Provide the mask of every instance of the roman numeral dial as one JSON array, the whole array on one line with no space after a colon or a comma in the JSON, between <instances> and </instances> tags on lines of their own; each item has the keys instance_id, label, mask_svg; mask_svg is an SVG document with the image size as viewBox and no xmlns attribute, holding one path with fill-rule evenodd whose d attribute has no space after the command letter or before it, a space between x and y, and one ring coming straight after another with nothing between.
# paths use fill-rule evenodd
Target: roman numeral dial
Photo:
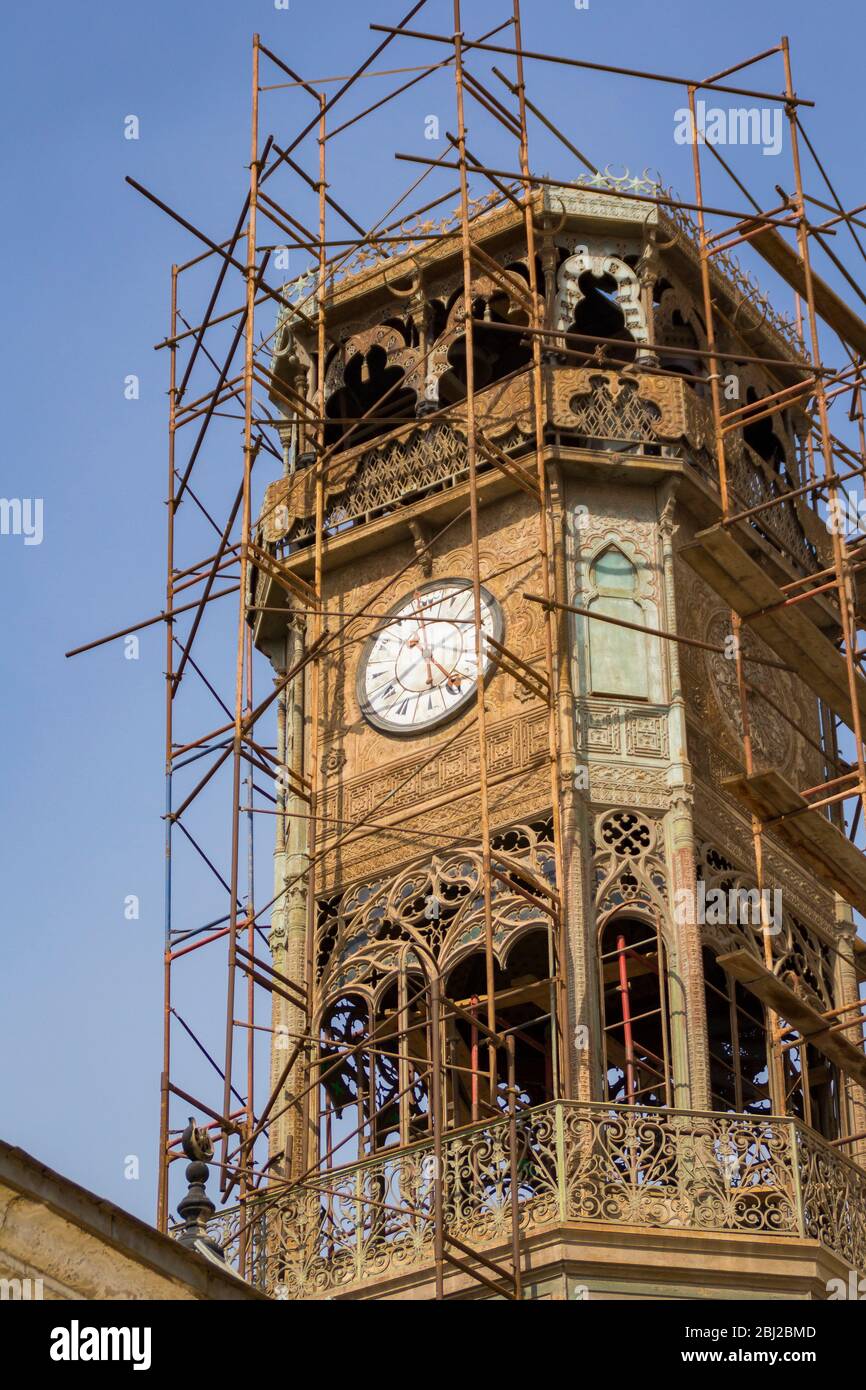
<instances>
[{"instance_id":1,"label":"roman numeral dial","mask_svg":"<svg viewBox=\"0 0 866 1390\"><path fill-rule=\"evenodd\" d=\"M468 580L447 580L428 583L404 597L368 640L359 663L357 689L360 709L367 720L383 732L405 735L424 731L455 716L475 697L478 673L473 587ZM483 637L501 640L503 628L502 611L492 595L481 586L482 678L488 674L492 662Z\"/></svg>"}]
</instances>

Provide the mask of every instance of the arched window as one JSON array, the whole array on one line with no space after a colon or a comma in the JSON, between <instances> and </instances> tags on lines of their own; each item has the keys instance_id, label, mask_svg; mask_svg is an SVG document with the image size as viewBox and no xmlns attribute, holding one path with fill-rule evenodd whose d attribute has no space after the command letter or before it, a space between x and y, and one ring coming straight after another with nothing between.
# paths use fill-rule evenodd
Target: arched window
<instances>
[{"instance_id":1,"label":"arched window","mask_svg":"<svg viewBox=\"0 0 866 1390\"><path fill-rule=\"evenodd\" d=\"M483 276L476 281L472 303L474 388L479 391L526 366L532 358L531 348L517 334L499 332L497 325L523 326L529 321L519 295L528 289L529 271L521 263L514 263L504 268L503 276L515 284L515 292L511 295L499 284ZM447 351L447 368L438 381L438 398L441 404L452 404L465 399L467 388L467 345L465 332L459 331L465 318L462 288L452 298L442 336L454 337Z\"/></svg>"},{"instance_id":2,"label":"arched window","mask_svg":"<svg viewBox=\"0 0 866 1390\"><path fill-rule=\"evenodd\" d=\"M558 330L582 335L587 340L583 347L590 353L592 340L605 340L605 355L616 361L626 362L634 360L637 343L647 341L648 335L640 284L633 266L616 255L610 255L600 247L578 246L564 261L557 272L554 323Z\"/></svg>"},{"instance_id":3,"label":"arched window","mask_svg":"<svg viewBox=\"0 0 866 1390\"><path fill-rule=\"evenodd\" d=\"M699 339L697 328L703 329L702 319L686 296L660 277L655 286L655 346L661 366L666 370L681 374L685 382L702 398L706 397L705 377L706 373L705 365L698 354L706 342L704 332Z\"/></svg>"},{"instance_id":4,"label":"arched window","mask_svg":"<svg viewBox=\"0 0 866 1390\"><path fill-rule=\"evenodd\" d=\"M838 1068L819 1050L800 1039L783 1052L784 1083L786 1088L785 1109L795 1115L827 1139L834 1140L843 1133L842 1119L843 1101L842 1090Z\"/></svg>"},{"instance_id":5,"label":"arched window","mask_svg":"<svg viewBox=\"0 0 866 1390\"><path fill-rule=\"evenodd\" d=\"M621 695L645 699L649 698L649 679L647 642L644 634L631 628L590 619L588 620L590 664L590 692L595 695ZM638 574L634 565L618 547L610 545L596 558L589 571L593 595L588 606L591 611L620 621L644 626L643 608L638 598Z\"/></svg>"},{"instance_id":6,"label":"arched window","mask_svg":"<svg viewBox=\"0 0 866 1390\"><path fill-rule=\"evenodd\" d=\"M658 926L645 919L616 915L600 930L599 941L604 1057L605 1099L612 1102L650 1106L672 1105L672 1086L665 953Z\"/></svg>"},{"instance_id":7,"label":"arched window","mask_svg":"<svg viewBox=\"0 0 866 1390\"><path fill-rule=\"evenodd\" d=\"M802 1042L795 1033L783 1031L780 1083L785 1093L775 1097L768 1062L767 1010L760 1000L720 968L713 951L704 947L703 959L712 1109L747 1114L783 1113L795 1115L830 1140L842 1133L840 1084L837 1067L813 1046Z\"/></svg>"},{"instance_id":8,"label":"arched window","mask_svg":"<svg viewBox=\"0 0 866 1390\"><path fill-rule=\"evenodd\" d=\"M590 269L581 275L578 284L580 296L569 331L590 338L617 340L615 344L607 342L605 349L606 355L613 361L625 362L632 361L635 355L634 340L626 325L626 317L617 300L617 281L611 274L604 274L598 278ZM591 344L581 344L582 350L591 351Z\"/></svg>"},{"instance_id":9,"label":"arched window","mask_svg":"<svg viewBox=\"0 0 866 1390\"><path fill-rule=\"evenodd\" d=\"M328 1007L321 1023L319 1053L320 1096L319 1127L321 1156L328 1167L347 1164L394 1145L409 1143L427 1136L429 1129L429 1020L422 980L403 971L381 995L374 1007L365 993L347 994Z\"/></svg>"},{"instance_id":10,"label":"arched window","mask_svg":"<svg viewBox=\"0 0 866 1390\"><path fill-rule=\"evenodd\" d=\"M774 429L774 416L770 415L753 423L747 423L743 428L743 439L755 452L777 472L782 471L786 463L784 447ZM759 401L758 393L750 386L746 394L747 405L757 405ZM777 411L780 419L784 418Z\"/></svg>"},{"instance_id":11,"label":"arched window","mask_svg":"<svg viewBox=\"0 0 866 1390\"><path fill-rule=\"evenodd\" d=\"M505 966L495 965L496 1027L503 1033L512 1032L515 1043L515 1075L519 1107L540 1105L553 1097L553 1042L550 1019L552 979L550 973L548 932L536 929L520 937L511 948ZM450 1125L458 1127L507 1109L507 1074L504 1048L497 1049L495 1088L491 1097L489 1075L489 1052L483 1031L471 1025L467 1013L487 1023L486 971L484 952L475 951L458 962L447 981L446 994L465 1012L448 1017L445 1030L446 1076Z\"/></svg>"},{"instance_id":12,"label":"arched window","mask_svg":"<svg viewBox=\"0 0 866 1390\"><path fill-rule=\"evenodd\" d=\"M750 1114L770 1113L772 1109L767 1057L766 1012L760 1001L720 967L713 952L704 947L703 958L712 1109Z\"/></svg>"},{"instance_id":13,"label":"arched window","mask_svg":"<svg viewBox=\"0 0 866 1390\"><path fill-rule=\"evenodd\" d=\"M355 351L344 365L341 385L329 394L326 405L325 443L336 446L348 434L347 445L352 448L366 441L387 433L397 426L389 424L388 417L394 416L396 422L415 413L416 392L401 382L404 370L402 365L393 361L383 346L374 343L364 351ZM359 424L361 417L371 412L369 420Z\"/></svg>"}]
</instances>

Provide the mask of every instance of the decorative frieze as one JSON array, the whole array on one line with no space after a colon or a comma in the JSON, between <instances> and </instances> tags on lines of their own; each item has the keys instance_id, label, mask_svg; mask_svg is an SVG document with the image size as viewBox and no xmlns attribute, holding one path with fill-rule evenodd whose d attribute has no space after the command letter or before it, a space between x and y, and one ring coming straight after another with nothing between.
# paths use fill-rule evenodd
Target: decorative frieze
<instances>
[{"instance_id":1,"label":"decorative frieze","mask_svg":"<svg viewBox=\"0 0 866 1390\"><path fill-rule=\"evenodd\" d=\"M668 732L666 711L647 713L643 708L602 702L582 702L578 708L579 728L579 747L590 757L603 755L619 757L667 759L668 754Z\"/></svg>"}]
</instances>

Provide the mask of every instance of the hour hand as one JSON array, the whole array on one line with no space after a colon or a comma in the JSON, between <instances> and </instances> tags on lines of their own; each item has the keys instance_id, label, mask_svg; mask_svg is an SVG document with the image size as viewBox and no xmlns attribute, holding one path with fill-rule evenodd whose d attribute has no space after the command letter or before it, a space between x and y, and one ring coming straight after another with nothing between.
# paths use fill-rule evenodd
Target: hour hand
<instances>
[{"instance_id":1,"label":"hour hand","mask_svg":"<svg viewBox=\"0 0 866 1390\"><path fill-rule=\"evenodd\" d=\"M461 687L462 680L462 676L454 670L450 672L433 657L433 662L443 674L446 678L445 684L447 689L459 691Z\"/></svg>"}]
</instances>

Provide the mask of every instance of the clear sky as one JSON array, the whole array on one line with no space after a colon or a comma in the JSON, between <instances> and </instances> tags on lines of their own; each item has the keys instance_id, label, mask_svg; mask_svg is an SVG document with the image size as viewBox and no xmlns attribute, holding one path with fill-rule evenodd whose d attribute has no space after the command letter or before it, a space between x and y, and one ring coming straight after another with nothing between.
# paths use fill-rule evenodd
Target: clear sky
<instances>
[{"instance_id":1,"label":"clear sky","mask_svg":"<svg viewBox=\"0 0 866 1390\"><path fill-rule=\"evenodd\" d=\"M163 902L163 628L143 631L138 660L126 660L121 642L66 662L65 649L161 610L164 590L166 353L152 351L167 326L169 265L198 253L200 245L123 183L130 173L219 240L229 235L244 195L249 148L250 40L253 33L311 79L349 72L374 44L369 22L395 23L410 0L291 0L284 10L269 0L91 0L85 4L7 0L2 9L3 310L3 496L43 500L43 541L27 546L22 536L0 536L3 614L3 1098L0 1134L90 1188L149 1218L153 1216L160 1057ZM524 5L525 47L693 77L707 76L791 36L796 89L818 103L802 117L848 208L864 202L862 87L864 8L853 0L817 5L778 0L730 0L712 7L689 0L593 0L582 10L570 0L535 0ZM655 171L689 197L691 151L673 139L682 91L530 63L529 93L600 166ZM453 87L433 78L335 144L329 173L337 199L366 226L409 184L414 166L394 164L394 148L427 155L445 148L424 138L426 116L454 129ZM734 151L737 169L767 207L776 182L791 187L787 142L777 158L751 147ZM266 101L262 126L285 142L308 111L301 95L281 93ZM469 143L514 168L514 146L472 107ZM569 156L534 126L533 168L569 178L577 171ZM480 34L508 16L510 2L468 0L463 9L466 34ZM213 1045L218 1049L223 1017L222 970L203 968L194 988L214 1001ZM402 39L376 65L392 69L445 52ZM386 92L398 78L367 79L345 100L346 117ZM451 1L429 0L415 26L450 32ZM745 85L781 89L778 57L746 74ZM207 893L178 907L203 921L220 898ZM711 174L706 194L740 207L736 193ZM218 722L205 695L190 737ZM211 468L238 469L238 451L205 458ZM206 810L202 829L215 832L229 803ZM472 65L491 85L490 63L509 64L486 55ZM138 921L123 916L129 894L141 900ZM270 826L259 836L266 884ZM129 115L139 117L139 139L123 138ZM125 400L124 381L138 376L139 399ZM204 1066L187 1053L191 1086ZM306 144L301 159L312 171L315 148Z\"/></svg>"}]
</instances>

